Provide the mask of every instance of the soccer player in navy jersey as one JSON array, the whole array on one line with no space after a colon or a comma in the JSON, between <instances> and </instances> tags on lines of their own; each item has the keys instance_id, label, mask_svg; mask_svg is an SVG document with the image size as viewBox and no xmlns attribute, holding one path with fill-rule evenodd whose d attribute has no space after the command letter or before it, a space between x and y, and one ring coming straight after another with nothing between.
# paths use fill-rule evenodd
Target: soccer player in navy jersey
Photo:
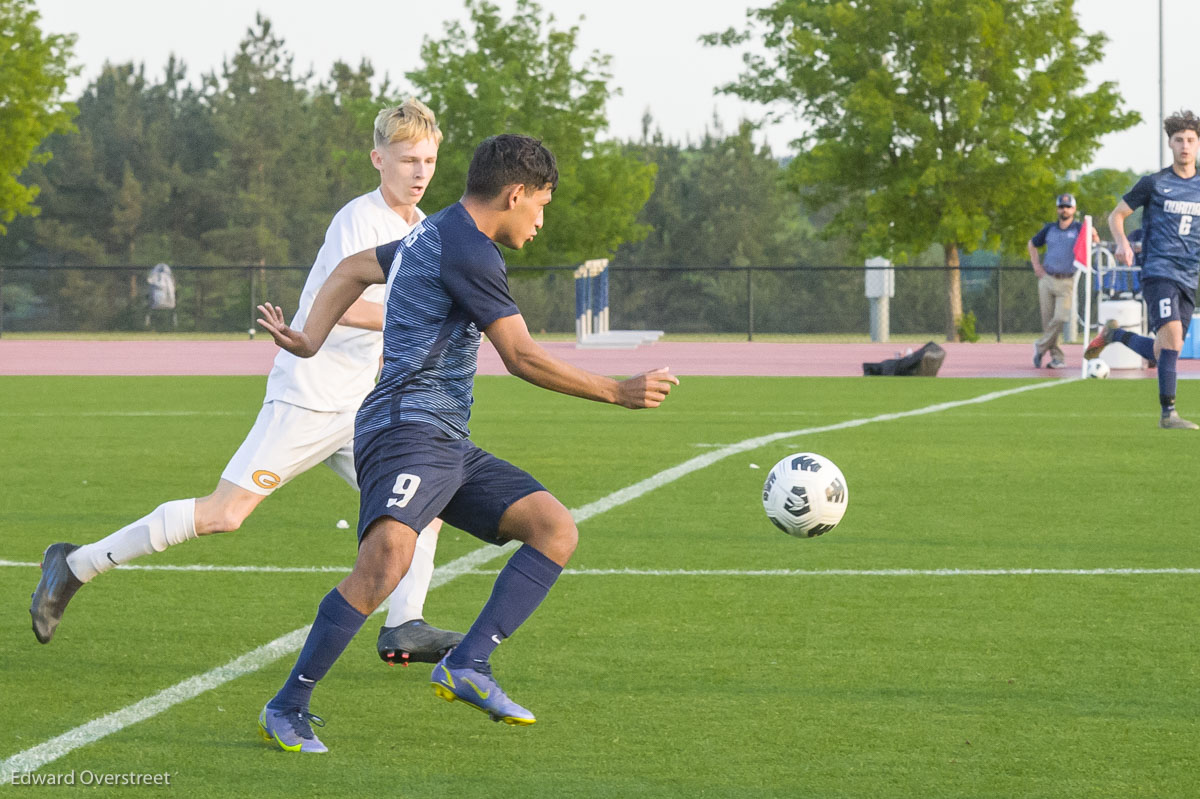
<instances>
[{"instance_id":1,"label":"soccer player in navy jersey","mask_svg":"<svg viewBox=\"0 0 1200 799\"><path fill-rule=\"evenodd\" d=\"M359 551L353 571L322 599L315 621L290 676L258 717L262 737L289 751L327 752L310 725L323 722L309 712L310 695L372 611L387 597L406 572L420 530L437 516L489 543L522 542L495 580L492 594L461 643L436 665L430 678L439 697L468 704L514 726L533 724L534 714L509 699L491 675L490 656L539 606L575 549L579 534L569 511L528 473L476 447L467 436L480 331L488 336L509 372L538 386L569 395L636 408L658 407L678 381L665 367L620 381L586 372L550 355L530 337L525 322L508 291L504 262L497 244L518 250L538 233L558 178L554 156L534 138L507 134L487 139L474 151L462 200L419 223L403 240L347 257L327 279L301 331L289 328L279 307L263 305L259 322L289 352L307 358L319 350L334 322L368 285L387 282L383 369L379 382L360 408L355 426L355 463L360 482Z\"/></svg>"},{"instance_id":2,"label":"soccer player in navy jersey","mask_svg":"<svg viewBox=\"0 0 1200 799\"><path fill-rule=\"evenodd\" d=\"M1200 274L1200 177L1195 163L1200 146L1200 118L1189 111L1180 111L1167 118L1163 124L1173 156L1172 166L1140 179L1111 212L1108 223L1117 244L1116 258L1128 267L1134 264L1134 253L1124 231L1124 222L1138 207L1143 208L1142 289L1154 337L1141 336L1118 328L1114 319L1088 344L1084 354L1087 359L1096 358L1108 343L1121 342L1157 366L1161 413L1159 426L1166 429L1196 429L1200 426L1179 416L1175 406L1178 360L1195 305L1195 295Z\"/></svg>"}]
</instances>

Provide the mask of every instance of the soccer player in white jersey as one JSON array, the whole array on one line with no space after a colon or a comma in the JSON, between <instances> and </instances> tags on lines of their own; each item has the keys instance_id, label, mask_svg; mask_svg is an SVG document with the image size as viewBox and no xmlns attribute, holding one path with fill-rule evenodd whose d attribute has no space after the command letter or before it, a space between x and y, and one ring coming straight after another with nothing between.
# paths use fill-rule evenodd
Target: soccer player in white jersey
<instances>
[{"instance_id":1,"label":"soccer player in white jersey","mask_svg":"<svg viewBox=\"0 0 1200 799\"><path fill-rule=\"evenodd\" d=\"M305 360L281 350L269 375L263 407L255 424L223 472L215 491L206 497L169 501L135 522L89 545L53 544L44 553L41 576L30 608L35 636L44 644L51 639L69 600L82 585L115 566L203 535L236 530L265 497L292 478L322 462L357 489L353 452L354 419L362 400L374 387L382 353L385 288L381 285L367 288L338 321L319 355ZM432 111L412 98L398 107L383 109L376 118L371 161L380 174L380 188L351 201L335 215L307 279L293 324L302 328L319 290L338 263L348 256L403 237L425 216L417 207L434 173L441 134ZM378 650L386 662L406 664L410 659L434 663L463 637L459 633L441 630L423 622L423 607L433 570L433 557L441 521L435 520L421 531L412 570L391 596L388 617L379 635Z\"/></svg>"}]
</instances>

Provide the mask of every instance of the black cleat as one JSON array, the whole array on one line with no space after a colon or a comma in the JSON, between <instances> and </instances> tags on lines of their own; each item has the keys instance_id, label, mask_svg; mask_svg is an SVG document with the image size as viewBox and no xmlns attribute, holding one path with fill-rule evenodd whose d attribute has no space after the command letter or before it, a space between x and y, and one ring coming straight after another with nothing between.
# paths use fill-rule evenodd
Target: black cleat
<instances>
[{"instance_id":1,"label":"black cleat","mask_svg":"<svg viewBox=\"0 0 1200 799\"><path fill-rule=\"evenodd\" d=\"M461 633L439 629L428 624L423 619L415 619L394 627L381 627L377 643L377 650L382 660L391 665L407 666L411 662L437 663L452 649L459 644L464 637Z\"/></svg>"},{"instance_id":2,"label":"black cleat","mask_svg":"<svg viewBox=\"0 0 1200 799\"><path fill-rule=\"evenodd\" d=\"M42 575L33 594L30 609L33 631L39 642L45 644L51 640L69 601L83 584L70 570L66 557L79 546L66 543L55 543L45 550L41 565Z\"/></svg>"}]
</instances>

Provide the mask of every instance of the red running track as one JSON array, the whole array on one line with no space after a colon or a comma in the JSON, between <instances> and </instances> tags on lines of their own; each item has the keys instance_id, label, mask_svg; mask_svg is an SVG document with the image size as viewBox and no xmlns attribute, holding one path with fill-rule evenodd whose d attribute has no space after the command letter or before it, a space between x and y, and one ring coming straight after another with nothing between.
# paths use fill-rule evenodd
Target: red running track
<instances>
[{"instance_id":1,"label":"red running track","mask_svg":"<svg viewBox=\"0 0 1200 799\"><path fill-rule=\"evenodd\" d=\"M924 342L894 342L878 344L724 342L720 343L658 342L635 349L576 349L573 342L548 342L543 345L557 357L593 372L612 375L628 375L667 365L678 375L763 376L862 376L862 362L892 358L900 351L918 347ZM0 339L0 375L267 375L277 350L271 341L144 341L22 340ZM1067 349L1069 368L1057 371L1033 368L1029 343L943 343L947 353L939 377L1060 377L1078 375L1080 352L1076 345ZM479 353L479 374L490 375L506 373L497 353L485 340ZM1180 360L1180 376L1200 377L1200 360ZM1121 370L1112 374L1124 377L1150 377L1152 370Z\"/></svg>"}]
</instances>

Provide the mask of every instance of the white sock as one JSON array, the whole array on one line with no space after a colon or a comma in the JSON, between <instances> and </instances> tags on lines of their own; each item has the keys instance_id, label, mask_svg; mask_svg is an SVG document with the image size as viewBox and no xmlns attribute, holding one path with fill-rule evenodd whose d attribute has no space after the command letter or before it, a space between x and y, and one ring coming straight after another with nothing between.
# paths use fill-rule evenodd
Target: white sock
<instances>
[{"instance_id":1,"label":"white sock","mask_svg":"<svg viewBox=\"0 0 1200 799\"><path fill-rule=\"evenodd\" d=\"M82 582L86 583L99 574L144 555L162 551L170 546L195 538L195 498L166 502L146 516L98 541L80 547L67 556L67 563L72 573Z\"/></svg>"},{"instance_id":2,"label":"white sock","mask_svg":"<svg viewBox=\"0 0 1200 799\"><path fill-rule=\"evenodd\" d=\"M422 530L418 537L409 570L388 599L389 607L387 618L384 626L394 627L409 621L423 618L423 607L434 571L434 558L438 535L438 526L432 525Z\"/></svg>"}]
</instances>

